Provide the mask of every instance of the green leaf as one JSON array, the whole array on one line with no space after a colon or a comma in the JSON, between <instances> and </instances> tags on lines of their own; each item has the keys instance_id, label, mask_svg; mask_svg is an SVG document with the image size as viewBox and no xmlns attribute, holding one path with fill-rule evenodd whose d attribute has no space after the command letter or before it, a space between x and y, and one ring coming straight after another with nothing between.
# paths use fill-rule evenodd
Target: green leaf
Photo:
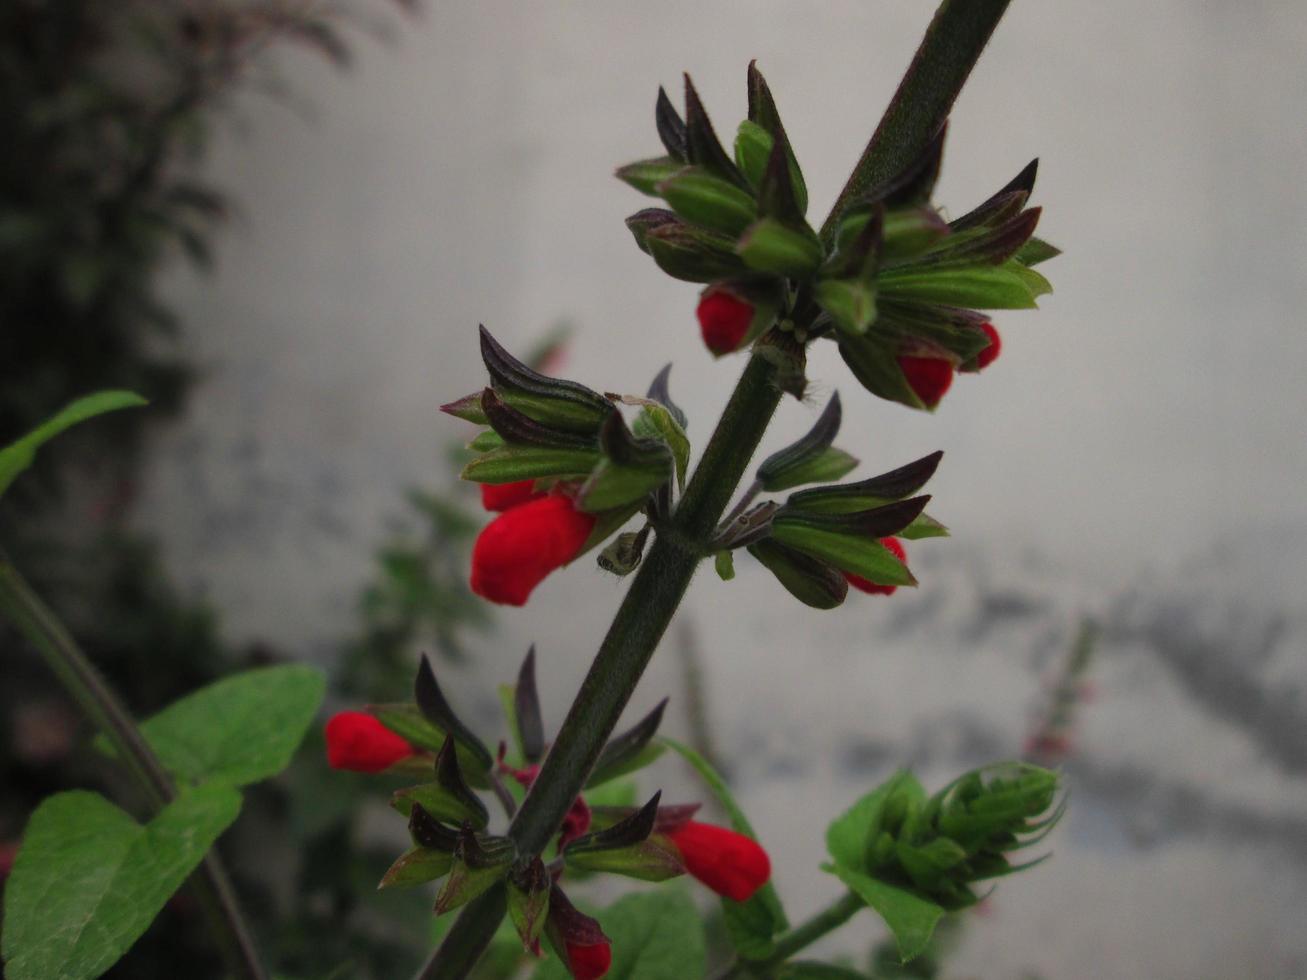
<instances>
[{"instance_id":1,"label":"green leaf","mask_svg":"<svg viewBox=\"0 0 1307 980\"><path fill-rule=\"evenodd\" d=\"M805 278L815 272L820 264L822 256L820 244L811 231L800 231L790 228L773 218L762 218L749 226L736 245L736 251L750 268L763 272L795 278Z\"/></svg>"},{"instance_id":2,"label":"green leaf","mask_svg":"<svg viewBox=\"0 0 1307 980\"><path fill-rule=\"evenodd\" d=\"M598 914L597 918L611 942L613 959L605 980L685 980L704 976L706 971L706 954L702 917L690 898L679 888L664 888L641 891L624 896ZM568 980L570 975L557 956L551 956L537 967L532 980Z\"/></svg>"},{"instance_id":3,"label":"green leaf","mask_svg":"<svg viewBox=\"0 0 1307 980\"><path fill-rule=\"evenodd\" d=\"M746 902L740 903L727 898L721 899L726 927L735 950L745 958L761 959L770 954L773 946L772 937L788 928L788 921L774 885L770 880ZM660 741L681 755L697 772L729 817L734 831L757 841L755 832L721 776L702 755L690 747L664 736Z\"/></svg>"},{"instance_id":4,"label":"green leaf","mask_svg":"<svg viewBox=\"0 0 1307 980\"><path fill-rule=\"evenodd\" d=\"M76 424L105 413L126 408L148 405L146 400L131 392L110 390L99 392L74 401L26 435L0 450L0 496L4 493L16 477L32 465L37 450L47 442Z\"/></svg>"},{"instance_id":5,"label":"green leaf","mask_svg":"<svg viewBox=\"0 0 1307 980\"><path fill-rule=\"evenodd\" d=\"M866 874L838 864L824 864L822 869L835 875L883 918L894 935L902 959L905 963L926 950L936 926L945 912L944 908L903 889L875 879Z\"/></svg>"},{"instance_id":6,"label":"green leaf","mask_svg":"<svg viewBox=\"0 0 1307 980\"><path fill-rule=\"evenodd\" d=\"M326 684L321 670L301 665L284 665L256 669L222 679L175 702L140 725L143 734L170 773L183 782L222 782L236 787L257 782L277 774L288 765L321 704Z\"/></svg>"},{"instance_id":7,"label":"green leaf","mask_svg":"<svg viewBox=\"0 0 1307 980\"><path fill-rule=\"evenodd\" d=\"M562 449L543 447L506 446L478 457L467 464L461 473L462 479L482 483L499 484L546 477L579 477L588 475L603 457L598 450Z\"/></svg>"},{"instance_id":8,"label":"green leaf","mask_svg":"<svg viewBox=\"0 0 1307 980\"><path fill-rule=\"evenodd\" d=\"M926 792L910 772L900 771L880 786L863 796L827 827L826 842L828 851L838 864L859 871L866 867L867 849L872 833L879 827L881 811L887 799L896 792L905 791L924 801Z\"/></svg>"},{"instance_id":9,"label":"green leaf","mask_svg":"<svg viewBox=\"0 0 1307 980\"><path fill-rule=\"evenodd\" d=\"M772 524L772 537L780 543L825 561L846 572L851 572L877 585L914 586L918 583L906 566L874 538L808 526L777 519Z\"/></svg>"},{"instance_id":10,"label":"green leaf","mask_svg":"<svg viewBox=\"0 0 1307 980\"><path fill-rule=\"evenodd\" d=\"M1027 309L1036 307L1037 283L1027 277L1040 275L1014 262L998 266L890 271L882 273L878 280L880 292L888 299L933 303L976 309Z\"/></svg>"},{"instance_id":11,"label":"green leaf","mask_svg":"<svg viewBox=\"0 0 1307 980\"><path fill-rule=\"evenodd\" d=\"M59 793L43 801L29 820L23 843L6 886L3 953L8 980L88 980L101 975L127 951L198 864L214 841L235 819L242 805L239 791L222 784L187 790L144 827L98 794L82 791Z\"/></svg>"}]
</instances>

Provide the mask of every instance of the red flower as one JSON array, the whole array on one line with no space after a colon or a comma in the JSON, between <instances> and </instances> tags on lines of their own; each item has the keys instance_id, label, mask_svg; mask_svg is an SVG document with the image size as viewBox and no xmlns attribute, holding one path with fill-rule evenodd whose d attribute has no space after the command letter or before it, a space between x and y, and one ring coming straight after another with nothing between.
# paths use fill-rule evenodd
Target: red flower
<instances>
[{"instance_id":1,"label":"red flower","mask_svg":"<svg viewBox=\"0 0 1307 980\"><path fill-rule=\"evenodd\" d=\"M701 328L702 337L709 350L716 355L724 355L737 349L748 332L754 318L754 309L751 304L731 293L721 289L714 289L702 296L696 311Z\"/></svg>"},{"instance_id":2,"label":"red flower","mask_svg":"<svg viewBox=\"0 0 1307 980\"><path fill-rule=\"evenodd\" d=\"M897 361L911 389L928 408L935 407L950 387L953 377L953 366L949 361L939 358L908 356L900 356Z\"/></svg>"},{"instance_id":3,"label":"red flower","mask_svg":"<svg viewBox=\"0 0 1307 980\"><path fill-rule=\"evenodd\" d=\"M976 355L977 370L982 370L995 361L1000 355L1002 348L1000 335L992 323L984 322L980 329L989 337L990 344Z\"/></svg>"},{"instance_id":4,"label":"red flower","mask_svg":"<svg viewBox=\"0 0 1307 980\"><path fill-rule=\"evenodd\" d=\"M582 945L574 943L565 943L568 968L574 980L597 980L607 974L611 966L612 959L611 944L606 941L592 945Z\"/></svg>"},{"instance_id":5,"label":"red flower","mask_svg":"<svg viewBox=\"0 0 1307 980\"><path fill-rule=\"evenodd\" d=\"M693 821L689 821L665 833L678 849L688 873L719 894L738 902L744 902L770 879L770 863L768 855L755 840L729 829Z\"/></svg>"},{"instance_id":6,"label":"red flower","mask_svg":"<svg viewBox=\"0 0 1307 980\"><path fill-rule=\"evenodd\" d=\"M381 772L402 759L414 754L415 750L407 741L387 728L373 716L362 712L348 711L338 713L329 720L325 729L329 766L338 769L371 773Z\"/></svg>"},{"instance_id":7,"label":"red flower","mask_svg":"<svg viewBox=\"0 0 1307 980\"><path fill-rule=\"evenodd\" d=\"M524 604L535 587L554 570L571 561L582 549L594 526L596 516L575 510L571 499L561 494L552 494L517 505L504 512L483 529L473 548L470 584L473 592L493 602L520 606Z\"/></svg>"},{"instance_id":8,"label":"red flower","mask_svg":"<svg viewBox=\"0 0 1307 980\"><path fill-rule=\"evenodd\" d=\"M536 492L533 479L502 484L480 484L483 509L494 512L501 512L545 495L541 492Z\"/></svg>"},{"instance_id":9,"label":"red flower","mask_svg":"<svg viewBox=\"0 0 1307 980\"><path fill-rule=\"evenodd\" d=\"M875 584L862 577L846 572L845 577L850 585L865 593L891 595L896 591L897 586ZM906 552L900 541L894 537L880 538L880 543L901 561L906 561Z\"/></svg>"}]
</instances>

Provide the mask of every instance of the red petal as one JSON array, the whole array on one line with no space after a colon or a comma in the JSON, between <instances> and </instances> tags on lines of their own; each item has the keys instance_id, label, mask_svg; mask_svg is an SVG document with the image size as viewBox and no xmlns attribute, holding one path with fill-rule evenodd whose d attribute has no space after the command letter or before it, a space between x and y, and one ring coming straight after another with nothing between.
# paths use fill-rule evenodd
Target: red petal
<instances>
[{"instance_id":1,"label":"red petal","mask_svg":"<svg viewBox=\"0 0 1307 980\"><path fill-rule=\"evenodd\" d=\"M481 484L482 505L486 511L501 512L531 500L544 496L544 492L536 492L533 479L503 484Z\"/></svg>"},{"instance_id":2,"label":"red petal","mask_svg":"<svg viewBox=\"0 0 1307 980\"><path fill-rule=\"evenodd\" d=\"M700 300L696 312L705 344L712 353L720 355L732 352L740 346L752 323L754 312L752 305L729 292L718 289L710 292Z\"/></svg>"},{"instance_id":3,"label":"red petal","mask_svg":"<svg viewBox=\"0 0 1307 980\"><path fill-rule=\"evenodd\" d=\"M576 510L571 499L561 494L552 494L517 506L501 514L482 531L473 548L470 584L473 592L493 602L520 606L524 604L535 587L551 572L572 560L581 551L597 519L593 516Z\"/></svg>"},{"instance_id":4,"label":"red petal","mask_svg":"<svg viewBox=\"0 0 1307 980\"><path fill-rule=\"evenodd\" d=\"M611 966L612 956L610 943L604 943L585 946L568 943L566 947L569 970L575 980L597 980L607 974Z\"/></svg>"},{"instance_id":5,"label":"red petal","mask_svg":"<svg viewBox=\"0 0 1307 980\"><path fill-rule=\"evenodd\" d=\"M690 821L668 834L680 852L687 871L694 877L719 894L739 902L744 902L770 879L770 863L768 855L755 840L726 828Z\"/></svg>"},{"instance_id":6,"label":"red petal","mask_svg":"<svg viewBox=\"0 0 1307 980\"><path fill-rule=\"evenodd\" d=\"M989 338L990 344L976 355L977 370L982 370L995 361L1000 355L1002 348L1000 335L992 323L986 322L981 325L981 329Z\"/></svg>"},{"instance_id":7,"label":"red petal","mask_svg":"<svg viewBox=\"0 0 1307 980\"><path fill-rule=\"evenodd\" d=\"M381 772L400 760L414 754L414 749L405 739L388 729L374 716L360 712L349 711L337 713L329 720L325 728L328 762L332 768L371 773Z\"/></svg>"},{"instance_id":8,"label":"red petal","mask_svg":"<svg viewBox=\"0 0 1307 980\"><path fill-rule=\"evenodd\" d=\"M908 356L901 356L897 360L911 389L926 406L931 408L935 407L950 387L953 377L953 366L945 359Z\"/></svg>"}]
</instances>

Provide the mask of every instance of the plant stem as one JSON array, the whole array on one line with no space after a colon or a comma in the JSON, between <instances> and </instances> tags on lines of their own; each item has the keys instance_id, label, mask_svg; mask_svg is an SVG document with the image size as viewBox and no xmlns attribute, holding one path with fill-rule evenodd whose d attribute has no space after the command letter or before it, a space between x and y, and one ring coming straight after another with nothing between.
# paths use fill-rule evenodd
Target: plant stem
<instances>
[{"instance_id":1,"label":"plant stem","mask_svg":"<svg viewBox=\"0 0 1307 980\"><path fill-rule=\"evenodd\" d=\"M782 395L774 384L775 366L755 352L736 387L671 521L658 529L657 539L626 595L537 778L508 831L524 857L542 852L582 787L683 596L714 529L752 457ZM943 0L896 95L822 229L833 228L840 209L855 194L914 159L938 131L1009 0ZM417 975L417 980L456 980L467 975L490 941L505 911L503 888L496 888L467 905L441 945Z\"/></svg>"},{"instance_id":2,"label":"plant stem","mask_svg":"<svg viewBox=\"0 0 1307 980\"><path fill-rule=\"evenodd\" d=\"M898 89L822 227L820 236L828 241L845 206L859 194L882 183L911 163L945 122L960 91L1011 0L945 0L940 5Z\"/></svg>"},{"instance_id":3,"label":"plant stem","mask_svg":"<svg viewBox=\"0 0 1307 980\"><path fill-rule=\"evenodd\" d=\"M178 795L171 779L123 705L56 616L34 591L13 565L0 556L0 612L37 649L67 693L110 742L135 779L153 812L163 808ZM266 980L267 976L229 878L215 850L211 849L189 881L210 919L210 926L235 974L248 980Z\"/></svg>"},{"instance_id":4,"label":"plant stem","mask_svg":"<svg viewBox=\"0 0 1307 980\"><path fill-rule=\"evenodd\" d=\"M773 951L766 959L751 961L742 961L738 959L717 975L716 980L723 980L751 974L765 978L795 954L845 923L866 904L853 892L846 892L842 897L798 926L785 933L775 940Z\"/></svg>"}]
</instances>

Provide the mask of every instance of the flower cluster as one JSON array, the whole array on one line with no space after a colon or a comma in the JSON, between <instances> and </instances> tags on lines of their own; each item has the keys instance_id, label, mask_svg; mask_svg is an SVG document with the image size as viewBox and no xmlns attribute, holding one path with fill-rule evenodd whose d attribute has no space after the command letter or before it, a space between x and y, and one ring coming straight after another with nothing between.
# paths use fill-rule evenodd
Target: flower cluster
<instances>
[{"instance_id":1,"label":"flower cluster","mask_svg":"<svg viewBox=\"0 0 1307 980\"><path fill-rule=\"evenodd\" d=\"M706 285L696 309L705 345L718 357L762 340L771 325L805 343L813 337L831 337L859 381L872 393L916 408L935 409L951 385L955 371L979 371L994 361L1000 350L999 332L981 310L1029 308L1052 287L1032 267L1058 251L1032 236L1041 211L1025 207L1035 181L1035 163L975 210L949 222L931 202L944 140L943 128L918 159L892 178L844 201L820 233L808 225L806 184L768 86L755 65L749 65L749 117L739 125L731 154L720 142L690 79L686 77L684 119L660 89L654 117L666 154L619 168L617 176L642 193L661 198L668 207L643 209L627 220L636 242L669 276Z\"/></svg>"},{"instance_id":2,"label":"flower cluster","mask_svg":"<svg viewBox=\"0 0 1307 980\"><path fill-rule=\"evenodd\" d=\"M656 882L687 873L727 900L746 903L770 880L770 859L754 838L730 829L694 820L699 804L661 806L658 793L644 806L590 806L582 794L575 799L552 845L557 856L547 866L539 856L520 856L512 839L489 832L490 813L476 791L494 788L501 800L512 799L511 786L527 793L538 777L548 748L536 692L535 655L530 651L505 704L516 753L510 761L508 744L502 742L495 757L455 714L424 656L411 703L373 706L368 712L343 711L330 718L325 729L328 762L334 768L373 773L430 773L432 781L394 791L390 805L406 817L413 846L396 860L380 883L382 888L409 886L443 879L435 904L437 915L456 909L500 881L507 883L509 910L526 950L541 956L543 937L577 980L596 980L608 973L612 960L611 942L597 920L576 910L560 884L568 871L613 873ZM612 739L597 762L586 789L597 787L652 761L663 748L655 739L665 702L629 730ZM527 486L514 491L508 513L554 498Z\"/></svg>"}]
</instances>

